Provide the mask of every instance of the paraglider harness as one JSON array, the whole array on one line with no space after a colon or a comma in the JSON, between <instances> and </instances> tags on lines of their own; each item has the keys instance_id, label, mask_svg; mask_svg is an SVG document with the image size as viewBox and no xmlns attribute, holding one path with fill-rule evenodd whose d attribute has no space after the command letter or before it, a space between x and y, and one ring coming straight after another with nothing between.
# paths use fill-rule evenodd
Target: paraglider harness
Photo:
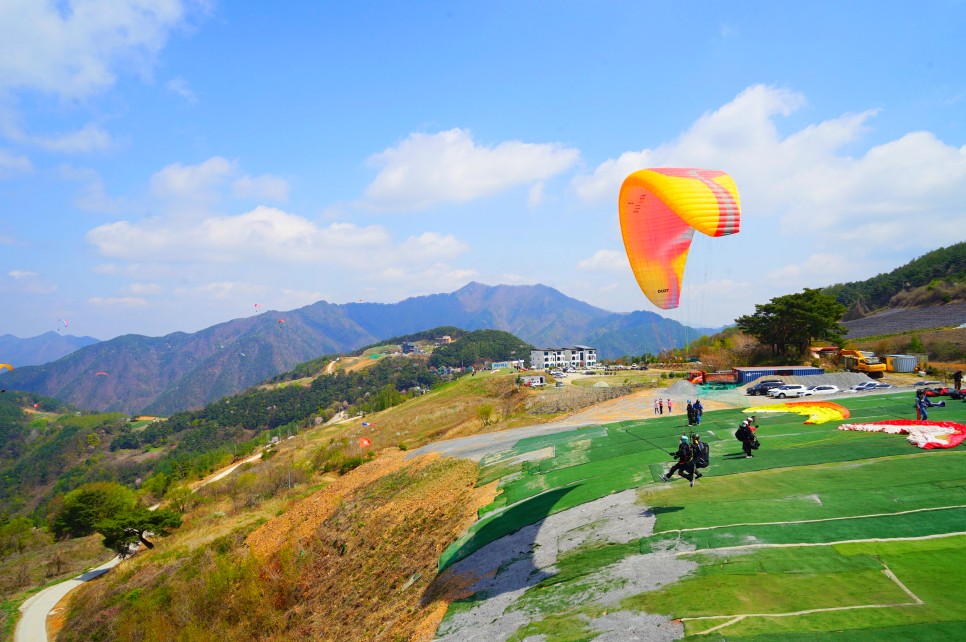
<instances>
[{"instance_id":1,"label":"paraglider harness","mask_svg":"<svg viewBox=\"0 0 966 642\"><path fill-rule=\"evenodd\" d=\"M694 442L694 435L690 438L692 439L691 448L696 469L697 468L707 468L709 464L710 449L707 443L700 441Z\"/></svg>"},{"instance_id":2,"label":"paraglider harness","mask_svg":"<svg viewBox=\"0 0 966 642\"><path fill-rule=\"evenodd\" d=\"M737 440L744 442L749 442L750 448L753 450L757 450L760 446L760 444L755 433L752 429L750 423L745 423L743 422L735 434Z\"/></svg>"}]
</instances>

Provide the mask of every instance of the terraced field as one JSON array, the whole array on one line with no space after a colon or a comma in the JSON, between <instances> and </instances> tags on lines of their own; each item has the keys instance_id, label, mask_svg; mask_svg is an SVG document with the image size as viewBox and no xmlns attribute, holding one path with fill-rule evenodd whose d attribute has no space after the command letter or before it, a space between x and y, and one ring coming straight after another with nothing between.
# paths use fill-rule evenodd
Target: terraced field
<instances>
[{"instance_id":1,"label":"terraced field","mask_svg":"<svg viewBox=\"0 0 966 642\"><path fill-rule=\"evenodd\" d=\"M945 305L919 308L897 308L863 318L842 323L847 329L846 338L853 339L864 337L904 333L921 330L945 327L956 327L966 322L966 303L959 302Z\"/></svg>"},{"instance_id":2,"label":"terraced field","mask_svg":"<svg viewBox=\"0 0 966 642\"><path fill-rule=\"evenodd\" d=\"M672 460L661 448L674 449L684 427L680 417L662 417L597 426L529 439L484 459L480 483L500 479L500 492L470 531L443 554L439 565L466 585L465 598L453 603L437 634L439 639L523 640L542 634L544 640L773 639L952 639L960 636L965 619L959 608L966 596L960 577L966 545L966 450L922 451L899 436L836 430L841 421L809 426L799 414L759 415L761 450L746 460L732 434L742 410L707 412L699 433L711 445L712 465L692 488L685 480L659 481ZM839 400L851 413L850 421L873 421L912 416L911 392ZM935 411L931 419L962 420L966 404L952 403Z\"/></svg>"}]
</instances>

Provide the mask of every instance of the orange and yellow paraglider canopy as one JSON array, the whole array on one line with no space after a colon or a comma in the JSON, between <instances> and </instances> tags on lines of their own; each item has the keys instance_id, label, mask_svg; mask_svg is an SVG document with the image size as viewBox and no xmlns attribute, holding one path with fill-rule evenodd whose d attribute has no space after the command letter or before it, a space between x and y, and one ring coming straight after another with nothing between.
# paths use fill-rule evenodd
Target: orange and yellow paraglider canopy
<instances>
[{"instance_id":1,"label":"orange and yellow paraglider canopy","mask_svg":"<svg viewBox=\"0 0 966 642\"><path fill-rule=\"evenodd\" d=\"M676 308L679 304L683 274L694 231L699 231L709 236L718 237L738 233L740 226L740 203L736 185L730 176L723 171L688 168L656 168L636 171L627 177L621 187L619 199L619 213L623 238L628 258L638 283L644 293L654 304L663 309Z\"/></svg>"}]
</instances>

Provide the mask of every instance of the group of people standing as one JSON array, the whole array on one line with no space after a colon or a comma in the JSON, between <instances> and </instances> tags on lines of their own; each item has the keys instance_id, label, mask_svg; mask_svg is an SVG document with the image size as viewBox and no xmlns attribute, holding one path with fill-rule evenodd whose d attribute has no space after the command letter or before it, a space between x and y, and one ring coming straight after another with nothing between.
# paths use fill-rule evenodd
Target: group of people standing
<instances>
[{"instance_id":1,"label":"group of people standing","mask_svg":"<svg viewBox=\"0 0 966 642\"><path fill-rule=\"evenodd\" d=\"M687 401L686 411L688 422L688 426L700 425L703 412L703 406L698 398L692 404L691 399Z\"/></svg>"},{"instance_id":2,"label":"group of people standing","mask_svg":"<svg viewBox=\"0 0 966 642\"><path fill-rule=\"evenodd\" d=\"M659 398L654 401L654 415L663 415L664 413L665 403L666 405L668 414L672 414L673 407L671 398L667 398L666 401L662 398Z\"/></svg>"}]
</instances>

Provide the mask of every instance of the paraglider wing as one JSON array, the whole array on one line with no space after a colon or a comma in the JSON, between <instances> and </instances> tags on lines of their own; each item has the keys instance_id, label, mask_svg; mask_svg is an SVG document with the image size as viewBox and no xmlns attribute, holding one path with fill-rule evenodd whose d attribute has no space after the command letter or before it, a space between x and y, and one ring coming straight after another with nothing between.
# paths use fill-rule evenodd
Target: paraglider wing
<instances>
[{"instance_id":1,"label":"paraglider wing","mask_svg":"<svg viewBox=\"0 0 966 642\"><path fill-rule=\"evenodd\" d=\"M359 437L359 446L360 448L367 447L371 446L371 441L367 438L363 437Z\"/></svg>"},{"instance_id":2,"label":"paraglider wing","mask_svg":"<svg viewBox=\"0 0 966 642\"><path fill-rule=\"evenodd\" d=\"M99 371L95 373L95 376L109 376L108 373L101 371Z\"/></svg>"},{"instance_id":3,"label":"paraglider wing","mask_svg":"<svg viewBox=\"0 0 966 642\"><path fill-rule=\"evenodd\" d=\"M658 168L635 171L627 177L621 187L619 199L619 214L626 253L637 281L645 295L657 306L663 309L676 308L679 303L684 270L694 231L715 237L738 233L740 226L740 205L736 185L729 175L721 171L686 168Z\"/></svg>"},{"instance_id":4,"label":"paraglider wing","mask_svg":"<svg viewBox=\"0 0 966 642\"><path fill-rule=\"evenodd\" d=\"M14 368L11 364L5 363L0 363L0 369L6 368L7 369L12 371Z\"/></svg>"}]
</instances>

